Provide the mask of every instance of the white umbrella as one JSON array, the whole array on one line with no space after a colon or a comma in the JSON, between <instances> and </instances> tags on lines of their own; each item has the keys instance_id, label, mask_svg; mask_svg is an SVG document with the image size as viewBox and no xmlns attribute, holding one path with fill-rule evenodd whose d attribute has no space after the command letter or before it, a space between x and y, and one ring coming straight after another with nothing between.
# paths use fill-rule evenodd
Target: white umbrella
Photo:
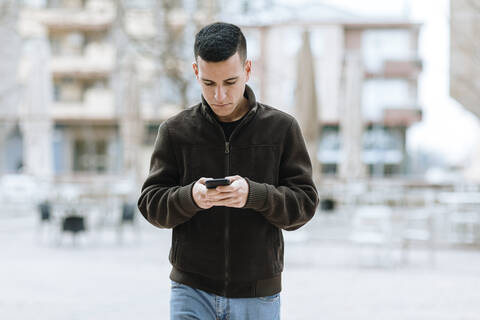
<instances>
[{"instance_id":1,"label":"white umbrella","mask_svg":"<svg viewBox=\"0 0 480 320\"><path fill-rule=\"evenodd\" d=\"M312 163L314 180L318 180L320 173L320 167L317 156L317 142L319 137L318 116L318 108L315 78L315 71L313 57L310 44L310 33L304 30L303 36L302 45L297 56L297 80L295 93L296 103L296 116L301 127L302 131Z\"/></svg>"},{"instance_id":2,"label":"white umbrella","mask_svg":"<svg viewBox=\"0 0 480 320\"><path fill-rule=\"evenodd\" d=\"M362 159L363 145L363 119L361 107L361 94L362 74L363 72L360 58L355 55L348 55L344 63L343 84L342 96L344 97L341 106L340 119L341 133L343 145L342 156L339 173L341 178L348 179L354 179L365 178L366 172Z\"/></svg>"}]
</instances>

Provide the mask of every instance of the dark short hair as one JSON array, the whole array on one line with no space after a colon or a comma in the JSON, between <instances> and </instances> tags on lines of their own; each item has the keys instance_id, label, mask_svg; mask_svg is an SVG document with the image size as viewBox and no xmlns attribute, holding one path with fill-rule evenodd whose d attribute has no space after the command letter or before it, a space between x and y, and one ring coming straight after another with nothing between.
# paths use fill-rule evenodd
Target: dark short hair
<instances>
[{"instance_id":1,"label":"dark short hair","mask_svg":"<svg viewBox=\"0 0 480 320\"><path fill-rule=\"evenodd\" d=\"M195 36L194 50L195 60L199 57L208 62L218 62L226 60L232 56L238 51L240 57L242 61L245 61L247 55L246 40L241 30L238 26L232 24L220 22L216 22L202 28Z\"/></svg>"}]
</instances>

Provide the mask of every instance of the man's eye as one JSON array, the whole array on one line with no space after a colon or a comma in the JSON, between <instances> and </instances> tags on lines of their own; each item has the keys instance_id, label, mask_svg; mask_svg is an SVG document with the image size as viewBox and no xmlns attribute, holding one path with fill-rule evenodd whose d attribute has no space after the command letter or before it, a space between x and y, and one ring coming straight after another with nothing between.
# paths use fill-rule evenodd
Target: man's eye
<instances>
[{"instance_id":1,"label":"man's eye","mask_svg":"<svg viewBox=\"0 0 480 320\"><path fill-rule=\"evenodd\" d=\"M213 86L215 84L211 83L205 83L205 85L209 86Z\"/></svg>"},{"instance_id":2,"label":"man's eye","mask_svg":"<svg viewBox=\"0 0 480 320\"><path fill-rule=\"evenodd\" d=\"M233 85L237 82L226 82L227 85Z\"/></svg>"}]
</instances>

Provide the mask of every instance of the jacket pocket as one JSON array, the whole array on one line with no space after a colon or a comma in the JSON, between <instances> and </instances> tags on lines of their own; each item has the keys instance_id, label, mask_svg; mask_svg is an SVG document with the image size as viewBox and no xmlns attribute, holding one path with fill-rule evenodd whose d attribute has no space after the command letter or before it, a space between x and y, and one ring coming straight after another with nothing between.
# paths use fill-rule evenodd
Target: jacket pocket
<instances>
[{"instance_id":1,"label":"jacket pocket","mask_svg":"<svg viewBox=\"0 0 480 320\"><path fill-rule=\"evenodd\" d=\"M175 264L176 263L179 249L179 245L178 241L174 241L173 240L172 245L170 250L169 259L172 264Z\"/></svg>"},{"instance_id":2,"label":"jacket pocket","mask_svg":"<svg viewBox=\"0 0 480 320\"><path fill-rule=\"evenodd\" d=\"M274 233L274 237L273 246L275 261L274 260L275 269L275 273L279 273L283 271L283 261L284 247L283 238L281 234L282 231L278 228L275 228Z\"/></svg>"},{"instance_id":3,"label":"jacket pocket","mask_svg":"<svg viewBox=\"0 0 480 320\"><path fill-rule=\"evenodd\" d=\"M243 177L247 177L256 182L262 183L266 183L274 185L278 185L279 168L280 158L281 157L279 147L275 145L264 145L242 146L235 146L234 144L231 148L232 170L231 174L237 174Z\"/></svg>"},{"instance_id":4,"label":"jacket pocket","mask_svg":"<svg viewBox=\"0 0 480 320\"><path fill-rule=\"evenodd\" d=\"M221 178L225 176L225 151L224 146L220 144L221 145L208 146L204 145L194 146L189 146L182 151L181 162L179 166L181 170L182 181L187 184L197 180L201 177Z\"/></svg>"}]
</instances>

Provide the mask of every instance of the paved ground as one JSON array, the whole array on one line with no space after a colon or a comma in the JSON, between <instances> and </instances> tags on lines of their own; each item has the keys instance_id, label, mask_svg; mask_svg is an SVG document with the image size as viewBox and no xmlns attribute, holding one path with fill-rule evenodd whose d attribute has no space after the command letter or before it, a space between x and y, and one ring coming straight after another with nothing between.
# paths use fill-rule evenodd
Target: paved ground
<instances>
[{"instance_id":1,"label":"paved ground","mask_svg":"<svg viewBox=\"0 0 480 320\"><path fill-rule=\"evenodd\" d=\"M170 231L157 229L141 222L141 242L136 241L128 231L123 246L117 243L113 230L105 230L101 233L90 234L72 247L71 238L64 238L61 245L54 245L52 241L39 236L35 219L27 217L17 218L0 218L0 319L13 320L21 319L52 320L79 319L99 320L112 319L118 320L135 319L168 319L169 282L168 277L170 267L167 258L170 241ZM417 250L412 254L409 265L395 265L391 267L366 267L372 260L372 252L366 252L359 261L359 250L343 242L320 236L335 233L337 227L326 224L319 217L301 232L286 235L286 257L282 297L282 320L323 319L333 320L354 319L475 320L480 319L480 251L471 249L442 249L437 252L435 268L429 264L426 252ZM398 252L394 252L392 260L397 261Z\"/></svg>"}]
</instances>

